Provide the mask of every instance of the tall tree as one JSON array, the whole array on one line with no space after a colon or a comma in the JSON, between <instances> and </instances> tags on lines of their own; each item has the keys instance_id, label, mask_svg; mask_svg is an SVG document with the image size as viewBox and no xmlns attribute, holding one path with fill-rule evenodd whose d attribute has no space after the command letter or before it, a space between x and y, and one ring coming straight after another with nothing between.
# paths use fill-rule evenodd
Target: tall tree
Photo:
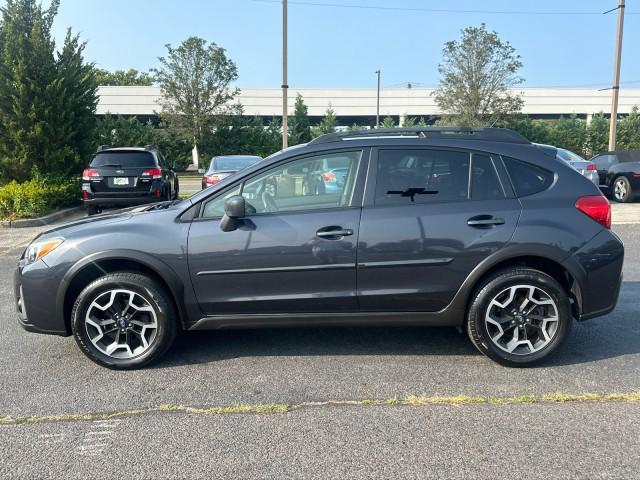
<instances>
[{"instance_id":1,"label":"tall tree","mask_svg":"<svg viewBox=\"0 0 640 480\"><path fill-rule=\"evenodd\" d=\"M34 0L8 0L2 10L2 20L0 24L0 180L5 181L12 179L23 180L29 177L34 167L48 173L76 174L83 160L89 153L95 121L95 110L97 102L96 87L92 64L85 63L83 57L84 44L77 37L68 32L61 50L56 52L51 30L59 5L59 0L52 0L49 9L44 9Z\"/></svg>"},{"instance_id":2,"label":"tall tree","mask_svg":"<svg viewBox=\"0 0 640 480\"><path fill-rule=\"evenodd\" d=\"M334 133L338 124L336 115L334 111L330 105L326 112L324 117L323 117L318 125L312 128L312 135L315 137L325 134Z\"/></svg>"},{"instance_id":3,"label":"tall tree","mask_svg":"<svg viewBox=\"0 0 640 480\"><path fill-rule=\"evenodd\" d=\"M162 92L160 117L164 124L193 141L193 146L197 147L214 132L216 117L231 109L231 102L240 91L230 85L238 78L236 65L226 54L224 49L199 37L190 37L175 48L167 44L167 56L158 58L162 67L152 70Z\"/></svg>"},{"instance_id":4,"label":"tall tree","mask_svg":"<svg viewBox=\"0 0 640 480\"><path fill-rule=\"evenodd\" d=\"M298 93L296 97L293 117L289 117L288 121L289 129L289 145L295 145L309 142L312 137L309 119L308 116L308 108L305 104L302 95Z\"/></svg>"},{"instance_id":5,"label":"tall tree","mask_svg":"<svg viewBox=\"0 0 640 480\"><path fill-rule=\"evenodd\" d=\"M436 103L446 115L442 123L453 123L470 126L492 126L504 124L508 115L521 111L524 102L520 96L509 91L524 81L518 74L522 64L521 58L510 44L501 40L496 32L489 32L483 23L480 27L468 27L462 30L461 40L444 43L442 63L437 67L441 76L439 88L435 92Z\"/></svg>"},{"instance_id":6,"label":"tall tree","mask_svg":"<svg viewBox=\"0 0 640 480\"><path fill-rule=\"evenodd\" d=\"M587 126L587 144L585 149L587 154L590 156L594 156L600 153L608 150L609 125L609 119L605 117L603 113L601 112L592 117L591 121Z\"/></svg>"},{"instance_id":7,"label":"tall tree","mask_svg":"<svg viewBox=\"0 0 640 480\"><path fill-rule=\"evenodd\" d=\"M148 73L139 71L135 69L130 69L126 71L122 70L118 70L111 72L107 70L96 68L95 71L95 75L98 85L103 86L149 86L153 85L153 77Z\"/></svg>"}]
</instances>

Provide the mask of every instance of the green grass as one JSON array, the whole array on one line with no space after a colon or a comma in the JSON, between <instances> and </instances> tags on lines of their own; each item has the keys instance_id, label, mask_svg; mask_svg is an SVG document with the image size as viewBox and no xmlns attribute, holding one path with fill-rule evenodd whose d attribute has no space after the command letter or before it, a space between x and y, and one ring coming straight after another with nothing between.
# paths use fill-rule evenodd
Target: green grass
<instances>
[{"instance_id":1,"label":"green grass","mask_svg":"<svg viewBox=\"0 0 640 480\"><path fill-rule=\"evenodd\" d=\"M462 395L454 396L408 396L404 398L392 397L387 399L331 400L316 402L305 402L297 404L242 404L226 406L213 406L197 407L171 404L167 404L153 407L109 412L83 413L69 413L54 415L16 417L8 416L0 416L0 425L24 425L44 423L105 420L116 418L138 416L155 412L198 415L255 414L259 415L274 414L283 414L296 410L305 408L347 406L364 407L381 406L431 406L435 405L456 406L487 405L507 405L567 403L602 403L611 402L640 403L640 391L626 393L591 393L575 394L558 392L539 395L526 395L499 397L473 396Z\"/></svg>"}]
</instances>

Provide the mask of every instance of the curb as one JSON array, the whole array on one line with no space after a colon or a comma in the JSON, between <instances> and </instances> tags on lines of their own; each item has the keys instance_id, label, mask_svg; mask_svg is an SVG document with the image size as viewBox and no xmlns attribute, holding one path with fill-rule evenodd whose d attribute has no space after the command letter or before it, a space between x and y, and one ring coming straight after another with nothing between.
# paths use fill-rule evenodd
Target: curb
<instances>
[{"instance_id":1,"label":"curb","mask_svg":"<svg viewBox=\"0 0 640 480\"><path fill-rule=\"evenodd\" d=\"M23 228L45 226L53 223L73 215L77 213L84 208L81 206L60 210L44 216L35 218L21 219L10 221L0 221L0 228Z\"/></svg>"}]
</instances>

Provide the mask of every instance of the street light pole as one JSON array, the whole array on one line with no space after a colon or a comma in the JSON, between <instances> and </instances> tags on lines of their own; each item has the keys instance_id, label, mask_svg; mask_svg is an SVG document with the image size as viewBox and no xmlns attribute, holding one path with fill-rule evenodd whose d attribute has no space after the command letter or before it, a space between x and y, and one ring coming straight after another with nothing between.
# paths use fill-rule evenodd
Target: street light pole
<instances>
[{"instance_id":1,"label":"street light pole","mask_svg":"<svg viewBox=\"0 0 640 480\"><path fill-rule=\"evenodd\" d=\"M617 35L615 51L613 83L612 90L611 116L609 138L609 151L614 151L616 147L617 121L617 115L619 94L620 82L620 71L623 30L625 4L625 0L618 0L618 16Z\"/></svg>"},{"instance_id":2,"label":"street light pole","mask_svg":"<svg viewBox=\"0 0 640 480\"><path fill-rule=\"evenodd\" d=\"M380 101L380 76L381 72L379 68L375 73L377 74L377 98L376 119L376 123L375 128L378 128L380 123L379 121Z\"/></svg>"},{"instance_id":3,"label":"street light pole","mask_svg":"<svg viewBox=\"0 0 640 480\"><path fill-rule=\"evenodd\" d=\"M282 5L282 17L283 21L282 36L282 61L283 75L282 92L283 96L282 103L282 148L285 149L288 145L288 90L287 67L287 59L288 55L287 50L287 33L288 35L287 26L288 20L287 16L288 12L288 4L287 0L283 0Z\"/></svg>"}]
</instances>

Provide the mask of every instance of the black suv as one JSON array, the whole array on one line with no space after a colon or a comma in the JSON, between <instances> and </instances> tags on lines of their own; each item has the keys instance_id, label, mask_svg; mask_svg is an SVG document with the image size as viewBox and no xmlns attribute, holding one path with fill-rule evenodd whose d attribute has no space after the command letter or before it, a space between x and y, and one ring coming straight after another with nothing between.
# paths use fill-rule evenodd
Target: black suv
<instances>
[{"instance_id":1,"label":"black suv","mask_svg":"<svg viewBox=\"0 0 640 480\"><path fill-rule=\"evenodd\" d=\"M130 147L120 148L109 148L103 145L93 156L88 168L83 171L82 178L82 199L90 215L101 212L102 207L111 206L131 206L178 198L179 188L178 179L174 172L173 165L169 165L160 152L152 146L141 148Z\"/></svg>"},{"instance_id":2,"label":"black suv","mask_svg":"<svg viewBox=\"0 0 640 480\"><path fill-rule=\"evenodd\" d=\"M567 337L572 323L607 314L615 307L622 278L623 244L610 229L610 205L594 184L515 132L496 129L412 128L328 134L305 145L288 148L187 199L71 223L39 235L21 256L15 276L15 294L20 324L29 331L73 336L84 353L98 364L119 369L142 367L163 355L180 329L193 330L299 325L393 325L452 326L465 330L479 351L506 366L528 366L545 359ZM315 170L319 160L330 164L337 157L346 171L341 188L317 191L303 190L304 174Z\"/></svg>"}]
</instances>

